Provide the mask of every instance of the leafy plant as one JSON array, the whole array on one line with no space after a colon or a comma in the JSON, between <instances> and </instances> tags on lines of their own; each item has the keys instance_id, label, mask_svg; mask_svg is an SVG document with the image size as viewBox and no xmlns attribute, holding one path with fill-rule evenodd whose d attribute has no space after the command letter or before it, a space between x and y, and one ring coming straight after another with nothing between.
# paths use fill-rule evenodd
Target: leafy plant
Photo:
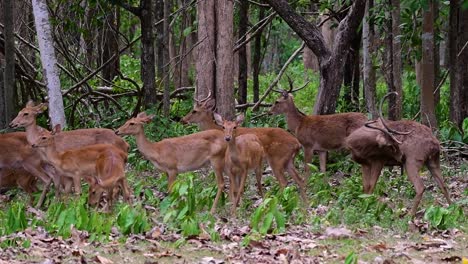
<instances>
[{"instance_id":1,"label":"leafy plant","mask_svg":"<svg viewBox=\"0 0 468 264\"><path fill-rule=\"evenodd\" d=\"M251 219L251 225L252 229L264 235L273 229L273 233L284 232L285 228L285 216L284 212L280 211L281 205L280 207L278 199L276 196L272 196L265 199L262 203L255 211Z\"/></svg>"},{"instance_id":2,"label":"leafy plant","mask_svg":"<svg viewBox=\"0 0 468 264\"><path fill-rule=\"evenodd\" d=\"M429 221L432 228L441 229L445 229L458 226L460 220L464 217L464 213L461 207L455 204L452 204L447 208L436 206L431 205L426 211L424 217L425 220Z\"/></svg>"}]
</instances>

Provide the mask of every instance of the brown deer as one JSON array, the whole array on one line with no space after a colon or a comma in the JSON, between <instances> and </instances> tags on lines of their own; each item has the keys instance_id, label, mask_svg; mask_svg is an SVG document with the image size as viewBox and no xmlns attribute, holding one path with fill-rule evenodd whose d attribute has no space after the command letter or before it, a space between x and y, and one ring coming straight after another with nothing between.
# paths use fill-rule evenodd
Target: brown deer
<instances>
[{"instance_id":1,"label":"brown deer","mask_svg":"<svg viewBox=\"0 0 468 264\"><path fill-rule=\"evenodd\" d=\"M359 127L363 126L368 119L364 114L354 112L325 115L306 115L298 110L294 103L292 92L299 90L293 90L292 80L289 78L290 88L288 91L282 90L274 90L281 94L270 109L269 113L274 115L285 114L288 128L297 138L304 148L304 167L306 175L310 175L310 167L306 164L311 163L314 151L319 152L320 171L325 173L327 160L327 151L340 149L344 148L344 144L346 137Z\"/></svg>"},{"instance_id":2,"label":"brown deer","mask_svg":"<svg viewBox=\"0 0 468 264\"><path fill-rule=\"evenodd\" d=\"M235 209L240 202L249 169L255 171L258 191L261 196L263 196L261 181L263 169L262 160L263 162L264 151L260 141L255 134L248 134L238 135L237 128L244 122L244 117L242 114L237 117L235 121L228 121L223 119L221 115L214 113L215 122L224 128L224 138L227 143L227 148L225 156L225 171L228 175L230 180L230 193L231 201L233 202L231 212L233 214L235 213Z\"/></svg>"},{"instance_id":3,"label":"brown deer","mask_svg":"<svg viewBox=\"0 0 468 264\"><path fill-rule=\"evenodd\" d=\"M33 193L38 191L36 183L37 183L36 177L27 171L23 169L16 169L2 168L0 171L0 188L6 188L19 187L26 192L29 196L31 205L33 202Z\"/></svg>"},{"instance_id":4,"label":"brown deer","mask_svg":"<svg viewBox=\"0 0 468 264\"><path fill-rule=\"evenodd\" d=\"M98 144L112 144L114 145L126 153L128 151L129 145L121 138L115 135L113 131L109 129L97 128L90 129L80 129L62 132L55 136L56 147L59 152L61 152L78 148L89 145ZM16 128L25 127L27 139L30 143L34 141L44 129L36 124L36 116L47 109L47 104L43 103L36 105L30 100L10 124L10 127ZM69 181L66 186L65 192L70 192L71 186ZM59 178L59 175L54 175L54 177ZM57 178L54 182L60 182ZM57 190L60 186L56 186ZM67 181L66 177L64 180Z\"/></svg>"},{"instance_id":5,"label":"brown deer","mask_svg":"<svg viewBox=\"0 0 468 264\"><path fill-rule=\"evenodd\" d=\"M60 124L54 128L53 133L46 130L40 132L38 138L33 142L32 147L38 149L43 159L48 161L57 171L59 175L72 179L76 194L81 194L81 179L83 178L91 185L90 189L103 188L107 188L107 190L113 190L119 182L125 180L125 173L123 169L127 158L127 153L113 145L109 144L100 144L90 145L79 148L59 152L57 146L56 137L61 134ZM112 201L113 191L108 191L109 201L109 205ZM129 193L124 192L124 200L129 201ZM101 180L105 180L100 186L96 186Z\"/></svg>"},{"instance_id":6,"label":"brown deer","mask_svg":"<svg viewBox=\"0 0 468 264\"><path fill-rule=\"evenodd\" d=\"M291 176L298 186L304 202L306 198L305 189L305 184L302 178L300 177L294 164L294 159L302 146L295 137L286 131L280 128L253 128L239 127L237 130L238 135L249 134L255 134L260 141L264 149L266 158L273 172L281 187L283 188L287 185L287 181L284 175L285 170ZM216 124L213 119L213 110L215 107L215 101L210 94L204 99L196 102L192 111L185 116L181 121L186 124L191 123L198 124L200 130L207 130L211 129L222 130L222 127Z\"/></svg>"},{"instance_id":7,"label":"brown deer","mask_svg":"<svg viewBox=\"0 0 468 264\"><path fill-rule=\"evenodd\" d=\"M45 198L48 189L53 179L56 180L50 170L46 170L46 165L39 157L37 151L34 150L28 142L26 137L26 133L22 132L12 132L14 133L0 134L0 147L1 151L0 156L0 168L3 169L24 170L41 180L44 184L42 193L36 206L41 206ZM58 184L61 182L54 182L54 184Z\"/></svg>"},{"instance_id":8,"label":"brown deer","mask_svg":"<svg viewBox=\"0 0 468 264\"><path fill-rule=\"evenodd\" d=\"M114 132L118 135L135 135L138 149L147 160L151 161L154 166L168 175L168 182L169 190L171 190L174 182L178 173L196 170L204 166L209 162L213 166L216 176L218 189L216 197L211 209L213 214L224 187L223 171L224 167L224 157L226 149L226 144L223 138L223 133L218 130L210 130L179 137L165 139L158 142L150 142L145 135L143 125L150 122L155 115L147 115L143 112L130 119L123 125Z\"/></svg>"},{"instance_id":9,"label":"brown deer","mask_svg":"<svg viewBox=\"0 0 468 264\"><path fill-rule=\"evenodd\" d=\"M449 204L451 200L441 175L439 155L440 153L440 144L429 128L417 122L408 120L392 121L382 119L382 105L384 101L392 92L383 97L380 103L380 119L368 122L362 127L350 134L346 140L347 148L351 151L353 159L362 166L363 187L363 191L368 194L372 193L384 165L403 165L407 173L409 179L413 184L416 190L416 194L410 214L414 217L425 188L422 180L419 175L419 171L425 164L442 191Z\"/></svg>"}]
</instances>

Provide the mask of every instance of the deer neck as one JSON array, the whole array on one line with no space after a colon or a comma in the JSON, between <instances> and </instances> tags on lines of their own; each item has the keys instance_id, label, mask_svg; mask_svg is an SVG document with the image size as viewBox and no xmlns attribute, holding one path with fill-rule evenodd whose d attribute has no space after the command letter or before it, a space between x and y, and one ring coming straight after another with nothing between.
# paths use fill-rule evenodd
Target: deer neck
<instances>
[{"instance_id":1,"label":"deer neck","mask_svg":"<svg viewBox=\"0 0 468 264\"><path fill-rule=\"evenodd\" d=\"M287 125L289 130L294 133L295 133L296 129L300 124L302 121L304 116L303 115L296 107L292 101L289 105L288 103L288 109L285 116L286 116Z\"/></svg>"},{"instance_id":2,"label":"deer neck","mask_svg":"<svg viewBox=\"0 0 468 264\"><path fill-rule=\"evenodd\" d=\"M152 142L149 141L146 136L143 129L141 129L136 135L135 133L136 142L138 150L145 156L147 155L147 153L151 152L152 147L151 149Z\"/></svg>"},{"instance_id":3,"label":"deer neck","mask_svg":"<svg viewBox=\"0 0 468 264\"><path fill-rule=\"evenodd\" d=\"M46 156L47 160L55 167L57 167L57 165L55 164L59 164L60 156L59 152L57 150L56 146L55 139L53 139L51 144L45 147L42 153Z\"/></svg>"},{"instance_id":4,"label":"deer neck","mask_svg":"<svg viewBox=\"0 0 468 264\"><path fill-rule=\"evenodd\" d=\"M27 141L30 143L35 141L40 132L44 129L38 126L37 125L35 119L32 123L26 126L25 127Z\"/></svg>"},{"instance_id":5,"label":"deer neck","mask_svg":"<svg viewBox=\"0 0 468 264\"><path fill-rule=\"evenodd\" d=\"M232 163L237 164L239 163L239 151L236 144L236 137L232 137L230 141L228 142L228 146L227 151L229 152Z\"/></svg>"},{"instance_id":6,"label":"deer neck","mask_svg":"<svg viewBox=\"0 0 468 264\"><path fill-rule=\"evenodd\" d=\"M222 130L222 128L218 125L215 122L212 117L210 118L208 118L199 123L198 124L199 129L202 131L213 129Z\"/></svg>"}]
</instances>

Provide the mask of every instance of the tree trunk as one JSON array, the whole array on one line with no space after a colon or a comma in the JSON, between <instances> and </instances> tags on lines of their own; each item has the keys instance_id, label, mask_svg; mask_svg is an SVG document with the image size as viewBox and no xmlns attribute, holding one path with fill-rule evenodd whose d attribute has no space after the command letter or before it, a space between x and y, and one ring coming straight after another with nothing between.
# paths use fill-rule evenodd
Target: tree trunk
<instances>
[{"instance_id":1,"label":"tree trunk","mask_svg":"<svg viewBox=\"0 0 468 264\"><path fill-rule=\"evenodd\" d=\"M35 27L37 32L41 61L44 72L44 76L47 84L49 100L49 116L53 127L58 124L65 128L65 118L64 109L57 64L52 36L51 27L49 21L49 16L46 1L44 0L32 0L33 11L35 19Z\"/></svg>"},{"instance_id":2,"label":"tree trunk","mask_svg":"<svg viewBox=\"0 0 468 264\"><path fill-rule=\"evenodd\" d=\"M252 63L253 73L253 100L254 102L258 102L259 98L259 77L261 66L261 60L262 56L261 52L262 46L262 34L263 30L261 30L257 35L255 38L254 42L253 55ZM258 6L259 10L259 14L258 21L261 21L265 16L265 12L264 8Z\"/></svg>"},{"instance_id":3,"label":"tree trunk","mask_svg":"<svg viewBox=\"0 0 468 264\"><path fill-rule=\"evenodd\" d=\"M457 90L459 99L452 103L457 105L454 106L458 112L455 116L458 118L455 123L460 127L461 127L463 120L468 117L468 75L466 72L468 68L468 48L465 46L468 41L468 9L460 6L459 12L458 41L458 46L456 54L459 55L457 59L456 70Z\"/></svg>"},{"instance_id":4,"label":"tree trunk","mask_svg":"<svg viewBox=\"0 0 468 264\"><path fill-rule=\"evenodd\" d=\"M216 5L217 34L216 57L216 100L218 113L228 120L234 119L235 111L234 89L233 84L234 79L232 74L233 70L233 0L217 0Z\"/></svg>"},{"instance_id":5,"label":"tree trunk","mask_svg":"<svg viewBox=\"0 0 468 264\"><path fill-rule=\"evenodd\" d=\"M164 18L163 28L164 32L163 36L163 60L165 67L163 67L163 78L162 80L164 88L163 97L163 112L166 117L168 117L170 113L170 87L169 64L169 47L170 27L170 23L169 18L171 7L171 0L164 0L164 10L163 14Z\"/></svg>"},{"instance_id":6,"label":"tree trunk","mask_svg":"<svg viewBox=\"0 0 468 264\"><path fill-rule=\"evenodd\" d=\"M434 40L434 52L433 50L434 58L434 88L436 89L441 79L440 74L440 41L437 40L437 37L435 37ZM439 4L438 0L433 2L434 8L433 7L434 13L433 17L434 31L434 36L436 36L438 36L441 32L440 28L436 25L440 24L438 23L439 13ZM434 91L434 104L436 105L439 103L440 99L440 89Z\"/></svg>"},{"instance_id":7,"label":"tree trunk","mask_svg":"<svg viewBox=\"0 0 468 264\"><path fill-rule=\"evenodd\" d=\"M458 28L459 10L460 6L457 0L450 0L449 27L449 52L450 86L450 120L455 124L461 128L462 117L461 113L460 82L458 78L460 75L457 73L459 69L458 64L458 60L457 56L458 50Z\"/></svg>"},{"instance_id":8,"label":"tree trunk","mask_svg":"<svg viewBox=\"0 0 468 264\"><path fill-rule=\"evenodd\" d=\"M103 79L107 81L102 84L107 86L107 82L112 82L115 77L118 76L120 62L119 49L118 39L119 21L119 9L112 6L108 6L103 27L103 44L101 64L110 59L112 56L117 55L117 58L107 65L102 69L102 75Z\"/></svg>"},{"instance_id":9,"label":"tree trunk","mask_svg":"<svg viewBox=\"0 0 468 264\"><path fill-rule=\"evenodd\" d=\"M2 92L0 100L0 127L3 128L7 127L9 123L14 116L14 105L15 83L15 65L14 22L14 15L13 0L4 0L3 10L4 26L4 35L5 45L4 43L5 67L2 73L0 70L0 74L3 74L3 83Z\"/></svg>"},{"instance_id":10,"label":"tree trunk","mask_svg":"<svg viewBox=\"0 0 468 264\"><path fill-rule=\"evenodd\" d=\"M391 86L392 90L398 93L398 96L391 96L389 99L389 120L397 120L401 119L402 115L402 100L403 96L402 91L402 72L401 45L400 12L400 0L391 0L392 11L391 12L392 20L391 24L392 32L392 76L393 86Z\"/></svg>"},{"instance_id":11,"label":"tree trunk","mask_svg":"<svg viewBox=\"0 0 468 264\"><path fill-rule=\"evenodd\" d=\"M197 1L198 31L198 40L200 43L196 49L197 50L196 69L196 77L197 75L196 84L197 88L195 98L202 99L206 97L210 92L214 97L215 93L216 74L215 71L215 50L216 46L215 15L215 4L216 0Z\"/></svg>"},{"instance_id":12,"label":"tree trunk","mask_svg":"<svg viewBox=\"0 0 468 264\"><path fill-rule=\"evenodd\" d=\"M373 26L374 26L372 19L371 21L373 5L373 0L367 0L366 9L366 13L364 17L363 24L363 75L364 95L366 103L367 110L371 115L372 119L378 118L378 114L376 104L376 80L375 71L372 59L375 49L373 44L375 40L375 34Z\"/></svg>"},{"instance_id":13,"label":"tree trunk","mask_svg":"<svg viewBox=\"0 0 468 264\"><path fill-rule=\"evenodd\" d=\"M341 86L343 79L343 66L353 37L356 33L364 14L365 4L365 0L355 0L351 6L346 16L340 23L338 27L332 51L327 48L323 37L318 28L313 24L304 19L301 15L297 14L289 5L286 0L266 0L271 7L280 15L314 53L318 58L321 77L319 90L314 108L314 114L327 114L334 113Z\"/></svg>"},{"instance_id":14,"label":"tree trunk","mask_svg":"<svg viewBox=\"0 0 468 264\"><path fill-rule=\"evenodd\" d=\"M238 71L239 69L238 76L238 104L245 104L247 101L247 80L248 76L247 51L247 44L241 47L238 51ZM248 22L249 1L241 1L239 9L239 37L241 37L240 42L244 41L246 38L246 34L248 29L248 25L249 21Z\"/></svg>"},{"instance_id":15,"label":"tree trunk","mask_svg":"<svg viewBox=\"0 0 468 264\"><path fill-rule=\"evenodd\" d=\"M424 10L423 17L422 47L422 78L421 101L421 108L420 110L422 123L434 130L437 129L437 122L435 114L434 101L434 97L433 93L434 89L434 81L435 77L434 72L434 40L433 7L433 0L429 0L429 9Z\"/></svg>"},{"instance_id":16,"label":"tree trunk","mask_svg":"<svg viewBox=\"0 0 468 264\"><path fill-rule=\"evenodd\" d=\"M359 107L359 93L360 71L360 58L359 54L361 38L361 33L355 36L353 40L347 57L345 66L344 71L344 75L343 82L345 91L344 94L344 100L346 105L350 111L358 111Z\"/></svg>"},{"instance_id":17,"label":"tree trunk","mask_svg":"<svg viewBox=\"0 0 468 264\"><path fill-rule=\"evenodd\" d=\"M140 17L139 15L141 26L141 32L142 36L141 41L142 45L141 62L141 76L143 83L143 103L145 108L148 109L157 102L157 94L155 82L155 55L153 43L154 39L153 34L153 23L152 0L141 0L140 4L141 8Z\"/></svg>"}]
</instances>

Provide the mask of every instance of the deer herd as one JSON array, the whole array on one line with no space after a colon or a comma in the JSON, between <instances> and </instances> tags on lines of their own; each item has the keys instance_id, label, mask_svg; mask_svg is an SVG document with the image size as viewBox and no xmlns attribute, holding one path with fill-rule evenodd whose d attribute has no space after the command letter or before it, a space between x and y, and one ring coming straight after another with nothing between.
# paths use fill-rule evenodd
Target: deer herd
<instances>
[{"instance_id":1,"label":"deer herd","mask_svg":"<svg viewBox=\"0 0 468 264\"><path fill-rule=\"evenodd\" d=\"M363 192L372 193L384 165L402 165L417 192L410 213L415 215L425 188L418 172L425 164L449 203L451 201L441 175L439 155L440 151L439 142L429 128L414 121L388 121L383 119L381 112L382 103L389 94L382 99L380 107L380 118L368 121L366 115L359 113L344 113L328 115L305 115L295 107L292 89L277 91L281 94L269 111L270 114L285 114L289 131L279 128L264 127L252 128L242 127L244 116L240 115L234 120L228 120L214 112L215 102L211 95L195 103L193 110L182 119L183 123L197 124L202 132L152 142L145 136L144 125L150 123L154 117L143 112L125 122L122 126L115 130L97 128L62 131L59 124L51 131L36 125L36 116L47 109L47 104L36 104L30 101L9 125L13 128L24 128L26 132L13 132L0 135L0 187L19 187L29 194L31 203L33 199L32 194L37 191L37 179L43 182L43 190L36 206L41 206L52 182L57 196L73 192L81 194L83 180L89 185L88 202L91 207L100 205L103 194L107 197L106 210L110 210L113 202L121 192L125 202L131 203L131 191L125 175L125 168L129 146L120 136L135 136L138 151L159 170L167 174L170 192L178 174L211 165L215 173L218 190L210 212L214 212L225 185L223 173L229 177L229 199L231 203L231 213L234 214L241 200L249 171L254 171L259 195L263 197L262 178L265 160L282 189L288 184L285 174L289 175L296 184L303 200L306 200L306 184L293 163L302 146L304 153L304 175L311 175L309 167L314 152L318 153L321 171L326 172L327 151L347 148L352 157L362 168Z\"/></svg>"}]
</instances>

